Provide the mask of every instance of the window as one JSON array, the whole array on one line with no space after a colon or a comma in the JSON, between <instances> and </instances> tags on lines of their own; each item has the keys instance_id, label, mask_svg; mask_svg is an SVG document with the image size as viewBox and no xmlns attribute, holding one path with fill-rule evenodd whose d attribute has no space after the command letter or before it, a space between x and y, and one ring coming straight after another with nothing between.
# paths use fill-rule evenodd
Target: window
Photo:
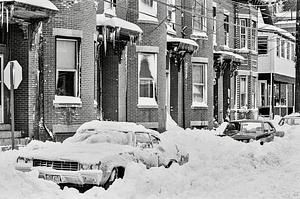
<instances>
[{"instance_id":1,"label":"window","mask_svg":"<svg viewBox=\"0 0 300 199\"><path fill-rule=\"evenodd\" d=\"M268 36L259 36L258 39L258 54L268 54Z\"/></svg>"},{"instance_id":2,"label":"window","mask_svg":"<svg viewBox=\"0 0 300 199\"><path fill-rule=\"evenodd\" d=\"M293 43L291 43L291 59L295 61L295 44Z\"/></svg>"},{"instance_id":3,"label":"window","mask_svg":"<svg viewBox=\"0 0 300 199\"><path fill-rule=\"evenodd\" d=\"M260 88L261 104L259 105L263 106L267 106L268 104L268 98L267 91L266 82L261 82L260 84Z\"/></svg>"},{"instance_id":4,"label":"window","mask_svg":"<svg viewBox=\"0 0 300 199\"><path fill-rule=\"evenodd\" d=\"M56 83L56 95L71 96L77 97L78 95L78 44L78 40L70 39L63 39L57 38L56 41L56 66L57 70Z\"/></svg>"},{"instance_id":5,"label":"window","mask_svg":"<svg viewBox=\"0 0 300 199\"><path fill-rule=\"evenodd\" d=\"M274 96L275 106L286 106L287 104L287 88L286 84L282 84L276 83L274 85Z\"/></svg>"},{"instance_id":6,"label":"window","mask_svg":"<svg viewBox=\"0 0 300 199\"><path fill-rule=\"evenodd\" d=\"M287 42L287 53L286 58L289 59L290 59L290 42Z\"/></svg>"},{"instance_id":7,"label":"window","mask_svg":"<svg viewBox=\"0 0 300 199\"><path fill-rule=\"evenodd\" d=\"M169 0L167 1L168 5L173 5L171 6L167 6L167 32L172 34L176 35L175 27L174 23L175 25L175 11L176 11L174 7L173 7L175 4L175 0Z\"/></svg>"},{"instance_id":8,"label":"window","mask_svg":"<svg viewBox=\"0 0 300 199\"><path fill-rule=\"evenodd\" d=\"M246 77L240 77L240 107L244 107L247 106L247 84L246 79L247 81Z\"/></svg>"},{"instance_id":9,"label":"window","mask_svg":"<svg viewBox=\"0 0 300 199\"><path fill-rule=\"evenodd\" d=\"M149 21L158 22L157 17L157 2L152 0L139 0L139 19L137 20L145 21Z\"/></svg>"},{"instance_id":10,"label":"window","mask_svg":"<svg viewBox=\"0 0 300 199\"><path fill-rule=\"evenodd\" d=\"M213 44L216 45L217 45L216 33L217 29L217 25L216 10L216 6L214 6L213 9Z\"/></svg>"},{"instance_id":11,"label":"window","mask_svg":"<svg viewBox=\"0 0 300 199\"><path fill-rule=\"evenodd\" d=\"M206 103L206 64L195 64L194 62L193 67L192 75L193 83L193 104L194 106L198 106Z\"/></svg>"},{"instance_id":12,"label":"window","mask_svg":"<svg viewBox=\"0 0 300 199\"><path fill-rule=\"evenodd\" d=\"M281 42L281 57L284 58L285 58L285 40L282 39Z\"/></svg>"},{"instance_id":13,"label":"window","mask_svg":"<svg viewBox=\"0 0 300 199\"><path fill-rule=\"evenodd\" d=\"M256 28L256 22L254 21L252 21L251 37L251 48L252 50L256 50L256 30L257 26Z\"/></svg>"},{"instance_id":14,"label":"window","mask_svg":"<svg viewBox=\"0 0 300 199\"><path fill-rule=\"evenodd\" d=\"M112 15L116 15L116 10L115 12L116 4L116 0L106 0L108 1L104 1L104 13Z\"/></svg>"},{"instance_id":15,"label":"window","mask_svg":"<svg viewBox=\"0 0 300 199\"><path fill-rule=\"evenodd\" d=\"M156 92L156 78L157 76L156 71L157 63L156 54L150 53L139 53L138 57L139 59L139 104L144 105L157 105L155 98Z\"/></svg>"},{"instance_id":16,"label":"window","mask_svg":"<svg viewBox=\"0 0 300 199\"><path fill-rule=\"evenodd\" d=\"M278 50L276 50L278 58L280 55L280 38L277 38L276 41L276 49Z\"/></svg>"},{"instance_id":17,"label":"window","mask_svg":"<svg viewBox=\"0 0 300 199\"><path fill-rule=\"evenodd\" d=\"M229 15L225 14L224 15L224 45L226 46L230 45L228 44L229 42Z\"/></svg>"},{"instance_id":18,"label":"window","mask_svg":"<svg viewBox=\"0 0 300 199\"><path fill-rule=\"evenodd\" d=\"M195 1L193 12L193 22L192 20L193 26L193 31L196 32L201 32L206 31L206 20L205 15L206 17L206 0L203 0L199 1L195 0L194 3Z\"/></svg>"},{"instance_id":19,"label":"window","mask_svg":"<svg viewBox=\"0 0 300 199\"><path fill-rule=\"evenodd\" d=\"M151 7L153 6L153 0L142 0L143 3Z\"/></svg>"},{"instance_id":20,"label":"window","mask_svg":"<svg viewBox=\"0 0 300 199\"><path fill-rule=\"evenodd\" d=\"M240 22L240 34L241 38L240 43L241 46L239 47L243 48L247 48L247 26L246 19L241 19Z\"/></svg>"}]
</instances>

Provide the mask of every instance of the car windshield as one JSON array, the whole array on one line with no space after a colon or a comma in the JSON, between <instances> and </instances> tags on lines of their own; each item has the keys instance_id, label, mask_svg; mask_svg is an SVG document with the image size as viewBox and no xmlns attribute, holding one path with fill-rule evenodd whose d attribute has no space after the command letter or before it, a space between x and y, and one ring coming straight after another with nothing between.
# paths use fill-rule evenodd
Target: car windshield
<instances>
[{"instance_id":1,"label":"car windshield","mask_svg":"<svg viewBox=\"0 0 300 199\"><path fill-rule=\"evenodd\" d=\"M242 122L241 125L241 132L248 133L256 133L258 131L262 131L262 124L258 122Z\"/></svg>"},{"instance_id":2,"label":"car windshield","mask_svg":"<svg viewBox=\"0 0 300 199\"><path fill-rule=\"evenodd\" d=\"M100 130L96 131L86 131L82 133L76 134L73 136L65 140L65 142L77 142L96 143L111 143L116 144L129 145L130 143L130 136L128 133L128 132L109 130Z\"/></svg>"}]
</instances>

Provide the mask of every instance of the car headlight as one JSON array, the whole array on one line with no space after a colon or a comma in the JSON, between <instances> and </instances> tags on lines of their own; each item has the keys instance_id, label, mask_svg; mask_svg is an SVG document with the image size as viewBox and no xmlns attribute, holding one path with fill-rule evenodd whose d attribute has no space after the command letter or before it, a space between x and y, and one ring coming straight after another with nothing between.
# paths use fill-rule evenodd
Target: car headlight
<instances>
[{"instance_id":1,"label":"car headlight","mask_svg":"<svg viewBox=\"0 0 300 199\"><path fill-rule=\"evenodd\" d=\"M81 164L81 169L84 170L99 170L100 168L101 162L100 162L96 164Z\"/></svg>"},{"instance_id":2,"label":"car headlight","mask_svg":"<svg viewBox=\"0 0 300 199\"><path fill-rule=\"evenodd\" d=\"M32 159L28 158L22 157L19 156L16 161L18 162L16 163L25 164L33 164L33 163Z\"/></svg>"}]
</instances>

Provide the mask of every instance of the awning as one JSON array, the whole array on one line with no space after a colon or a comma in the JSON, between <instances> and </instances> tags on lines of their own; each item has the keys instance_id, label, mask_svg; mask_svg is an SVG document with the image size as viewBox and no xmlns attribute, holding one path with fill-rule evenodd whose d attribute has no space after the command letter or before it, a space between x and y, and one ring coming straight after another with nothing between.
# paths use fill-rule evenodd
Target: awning
<instances>
[{"instance_id":1,"label":"awning","mask_svg":"<svg viewBox=\"0 0 300 199\"><path fill-rule=\"evenodd\" d=\"M170 43L172 47L177 47L179 51L187 51L192 52L198 49L199 46L198 45L194 40L182 38L176 37L172 37L168 35L167 36L167 42L169 45Z\"/></svg>"},{"instance_id":2,"label":"awning","mask_svg":"<svg viewBox=\"0 0 300 199\"><path fill-rule=\"evenodd\" d=\"M96 19L97 26L105 26L117 28L121 28L121 31L130 34L142 34L143 32L141 28L137 25L128 21L122 19L117 17L108 17L104 15L106 14L97 14Z\"/></svg>"},{"instance_id":3,"label":"awning","mask_svg":"<svg viewBox=\"0 0 300 199\"><path fill-rule=\"evenodd\" d=\"M229 58L234 58L242 61L246 59L242 56L238 54L232 52L226 51L215 51L212 53L217 54L221 54L227 56L231 57Z\"/></svg>"},{"instance_id":4,"label":"awning","mask_svg":"<svg viewBox=\"0 0 300 199\"><path fill-rule=\"evenodd\" d=\"M0 0L0 4L2 2L14 2L28 5L36 7L38 7L50 10L57 11L58 11L58 9L51 1L47 0Z\"/></svg>"}]
</instances>

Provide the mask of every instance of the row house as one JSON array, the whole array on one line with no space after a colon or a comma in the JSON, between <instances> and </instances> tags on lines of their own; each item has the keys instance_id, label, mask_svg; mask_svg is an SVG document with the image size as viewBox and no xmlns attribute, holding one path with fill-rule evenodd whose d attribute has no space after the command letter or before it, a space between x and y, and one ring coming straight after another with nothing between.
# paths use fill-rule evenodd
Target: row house
<instances>
[{"instance_id":1,"label":"row house","mask_svg":"<svg viewBox=\"0 0 300 199\"><path fill-rule=\"evenodd\" d=\"M266 23L261 19L259 24L258 35L258 55L259 53L258 62L259 68L258 72L259 84L258 100L259 114L272 117L275 115L283 116L292 113L294 110L294 100L295 78L295 37L287 31L278 27Z\"/></svg>"},{"instance_id":2,"label":"row house","mask_svg":"<svg viewBox=\"0 0 300 199\"><path fill-rule=\"evenodd\" d=\"M25 140L21 138L28 136L29 132L32 132L38 128L37 124L39 120L35 113L38 109L37 99L39 98L37 81L39 77L39 73L40 69L37 57L39 52L39 30L40 32L42 22L48 21L58 10L54 4L47 0L32 1L16 0L0 1L1 18L0 27L0 92L0 144L3 145L11 144L11 129L14 128L15 132L14 136L16 144L24 144ZM9 75L4 75L4 70L14 62L13 66L16 67L17 61L22 68L22 80L18 88L14 90L14 99L13 104L10 99L10 92L8 89L7 84ZM14 105L14 126L11 126L11 114L10 109L12 105Z\"/></svg>"},{"instance_id":3,"label":"row house","mask_svg":"<svg viewBox=\"0 0 300 199\"><path fill-rule=\"evenodd\" d=\"M213 26L214 64L215 75L214 92L214 116L217 121L221 123L225 119L231 119L253 118L257 116L257 105L256 98L258 77L257 52L257 39L258 7L246 1L215 1L213 4Z\"/></svg>"}]
</instances>

